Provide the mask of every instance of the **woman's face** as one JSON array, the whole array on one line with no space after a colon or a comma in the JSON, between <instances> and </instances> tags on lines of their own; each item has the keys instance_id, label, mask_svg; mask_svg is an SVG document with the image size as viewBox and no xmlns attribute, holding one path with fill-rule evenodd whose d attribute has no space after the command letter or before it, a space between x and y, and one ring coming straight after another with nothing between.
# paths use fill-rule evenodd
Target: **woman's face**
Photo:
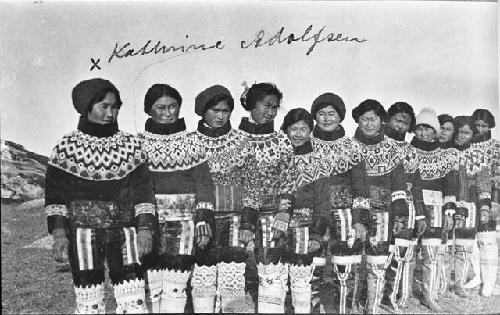
<instances>
[{"instance_id":1,"label":"woman's face","mask_svg":"<svg viewBox=\"0 0 500 315\"><path fill-rule=\"evenodd\" d=\"M175 123L178 119L180 110L180 106L175 98L168 96L162 96L153 104L149 112L149 114L154 122L162 124L168 124Z\"/></svg>"},{"instance_id":2,"label":"woman's face","mask_svg":"<svg viewBox=\"0 0 500 315\"><path fill-rule=\"evenodd\" d=\"M439 138L438 136L438 138L441 143L447 142L451 140L453 136L454 132L454 127L453 123L452 123L448 121L448 122L443 123L440 128Z\"/></svg>"},{"instance_id":3,"label":"woman's face","mask_svg":"<svg viewBox=\"0 0 500 315\"><path fill-rule=\"evenodd\" d=\"M388 123L389 128L399 133L406 134L408 131L410 127L411 122L411 118L410 114L404 112L400 112L393 115L390 119Z\"/></svg>"},{"instance_id":4,"label":"woman's face","mask_svg":"<svg viewBox=\"0 0 500 315\"><path fill-rule=\"evenodd\" d=\"M336 130L341 120L339 115L335 109L332 105L327 105L329 106L324 107L317 111L315 116L317 124L317 125L321 130L326 131L331 131L329 132Z\"/></svg>"},{"instance_id":5,"label":"woman's face","mask_svg":"<svg viewBox=\"0 0 500 315\"><path fill-rule=\"evenodd\" d=\"M97 103L93 104L91 111L87 115L89 121L94 123L103 125L116 122L117 118L120 108L120 106L116 104L117 99L114 93L108 92L102 101Z\"/></svg>"},{"instance_id":6,"label":"woman's face","mask_svg":"<svg viewBox=\"0 0 500 315\"><path fill-rule=\"evenodd\" d=\"M479 134L486 134L489 129L489 124L482 120L477 119L479 120L475 120L474 123L476 127L477 131L478 129Z\"/></svg>"},{"instance_id":7,"label":"woman's face","mask_svg":"<svg viewBox=\"0 0 500 315\"><path fill-rule=\"evenodd\" d=\"M436 136L436 131L431 127L427 125L421 124L416 127L415 134L417 138L418 139L425 142L432 142L435 140Z\"/></svg>"},{"instance_id":8,"label":"woman's face","mask_svg":"<svg viewBox=\"0 0 500 315\"><path fill-rule=\"evenodd\" d=\"M309 141L310 137L311 130L309 126L305 121L301 120L291 125L287 128L286 133L291 142L294 147L297 147L302 145Z\"/></svg>"},{"instance_id":9,"label":"woman's face","mask_svg":"<svg viewBox=\"0 0 500 315\"><path fill-rule=\"evenodd\" d=\"M214 106L208 109L203 116L205 122L212 128L219 128L223 126L227 123L230 118L231 110L226 100L222 100Z\"/></svg>"},{"instance_id":10,"label":"woman's face","mask_svg":"<svg viewBox=\"0 0 500 315\"><path fill-rule=\"evenodd\" d=\"M359 117L358 124L360 129L366 137L373 137L379 134L380 133L381 121L380 116L376 115L374 110L371 110L364 113L364 114Z\"/></svg>"},{"instance_id":11,"label":"woman's face","mask_svg":"<svg viewBox=\"0 0 500 315\"><path fill-rule=\"evenodd\" d=\"M473 134L472 128L468 125L464 125L458 129L458 132L455 138L455 144L461 146L469 144L472 138Z\"/></svg>"},{"instance_id":12,"label":"woman's face","mask_svg":"<svg viewBox=\"0 0 500 315\"><path fill-rule=\"evenodd\" d=\"M272 122L276 116L279 105L279 100L277 96L270 94L272 95L267 95L262 99L256 102L255 106L250 112L253 119L257 124L262 124Z\"/></svg>"}]
</instances>

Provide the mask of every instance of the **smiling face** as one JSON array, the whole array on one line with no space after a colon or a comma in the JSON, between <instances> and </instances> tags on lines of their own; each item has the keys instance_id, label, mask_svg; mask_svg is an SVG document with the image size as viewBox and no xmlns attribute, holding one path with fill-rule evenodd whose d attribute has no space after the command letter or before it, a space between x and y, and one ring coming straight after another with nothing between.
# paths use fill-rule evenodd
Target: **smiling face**
<instances>
[{"instance_id":1,"label":"smiling face","mask_svg":"<svg viewBox=\"0 0 500 315\"><path fill-rule=\"evenodd\" d=\"M379 134L380 133L381 121L380 116L376 115L374 110L371 110L364 113L364 114L360 116L358 122L360 130L362 131L365 136L369 137L373 137Z\"/></svg>"},{"instance_id":2,"label":"smiling face","mask_svg":"<svg viewBox=\"0 0 500 315\"><path fill-rule=\"evenodd\" d=\"M279 100L277 96L272 94L268 94L262 99L256 102L254 108L250 112L253 119L257 124L261 124L268 123L273 121L277 114L277 110L279 107Z\"/></svg>"},{"instance_id":3,"label":"smiling face","mask_svg":"<svg viewBox=\"0 0 500 315\"><path fill-rule=\"evenodd\" d=\"M174 123L178 120L180 109L180 107L176 99L169 96L162 96L153 104L149 112L149 114L154 122L162 124L169 124Z\"/></svg>"},{"instance_id":4,"label":"smiling face","mask_svg":"<svg viewBox=\"0 0 500 315\"><path fill-rule=\"evenodd\" d=\"M229 121L231 113L231 110L226 100L222 100L214 106L210 108L204 113L203 117L206 123L212 128L219 128L225 125Z\"/></svg>"},{"instance_id":5,"label":"smiling face","mask_svg":"<svg viewBox=\"0 0 500 315\"><path fill-rule=\"evenodd\" d=\"M102 101L97 103L93 104L91 111L89 111L87 117L90 122L103 125L116 122L120 107L117 103L117 99L115 93L108 92Z\"/></svg>"},{"instance_id":6,"label":"smiling face","mask_svg":"<svg viewBox=\"0 0 500 315\"><path fill-rule=\"evenodd\" d=\"M308 141L309 141L311 130L309 126L304 120L301 120L291 125L287 128L286 133L293 146L296 147L300 146L304 144Z\"/></svg>"},{"instance_id":7,"label":"smiling face","mask_svg":"<svg viewBox=\"0 0 500 315\"><path fill-rule=\"evenodd\" d=\"M330 132L336 130L341 120L339 115L338 113L332 105L328 105L328 106L322 108L316 112L315 119L316 119L317 125L321 130Z\"/></svg>"},{"instance_id":8,"label":"smiling face","mask_svg":"<svg viewBox=\"0 0 500 315\"><path fill-rule=\"evenodd\" d=\"M455 138L455 144L461 146L469 144L471 140L473 135L473 131L471 127L468 125L464 125L458 129L458 132Z\"/></svg>"},{"instance_id":9,"label":"smiling face","mask_svg":"<svg viewBox=\"0 0 500 315\"><path fill-rule=\"evenodd\" d=\"M436 132L433 128L429 126L424 124L421 124L417 126L415 130L415 134L417 138L418 139L425 142L432 142L435 140L436 136Z\"/></svg>"}]
</instances>

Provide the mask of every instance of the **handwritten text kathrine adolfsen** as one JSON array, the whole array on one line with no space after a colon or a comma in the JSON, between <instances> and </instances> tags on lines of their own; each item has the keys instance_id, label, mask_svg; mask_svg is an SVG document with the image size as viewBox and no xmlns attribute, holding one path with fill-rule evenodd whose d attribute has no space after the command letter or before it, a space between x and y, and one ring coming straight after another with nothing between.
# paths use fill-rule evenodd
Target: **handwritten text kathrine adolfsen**
<instances>
[{"instance_id":1,"label":"handwritten text kathrine adolfsen","mask_svg":"<svg viewBox=\"0 0 500 315\"><path fill-rule=\"evenodd\" d=\"M287 34L285 27L281 27L277 32L268 34L264 29L260 30L249 40L241 40L238 46L242 49L256 48L283 44L285 43L289 45L300 42L306 42L311 43L305 55L310 55L318 44L324 43L347 42L359 44L367 41L367 39L357 37L353 37L339 33L325 33L326 25L313 32L314 26L310 24L299 36L291 32ZM149 40L138 48L134 47L130 42L124 44L116 43L114 48L107 61L111 63L115 58L118 59L142 55L174 53L176 52L183 53L196 51L219 50L226 48L224 44L220 39L211 45L207 43L182 45L170 44L165 44L160 41Z\"/></svg>"}]
</instances>

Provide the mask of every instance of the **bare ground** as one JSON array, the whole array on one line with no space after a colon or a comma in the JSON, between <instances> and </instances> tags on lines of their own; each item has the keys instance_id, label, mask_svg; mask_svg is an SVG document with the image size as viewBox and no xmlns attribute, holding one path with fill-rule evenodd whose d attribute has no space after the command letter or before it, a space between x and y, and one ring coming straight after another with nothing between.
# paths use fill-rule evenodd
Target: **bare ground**
<instances>
[{"instance_id":1,"label":"bare ground","mask_svg":"<svg viewBox=\"0 0 500 315\"><path fill-rule=\"evenodd\" d=\"M2 204L1 211L1 245L2 267L2 313L9 314L29 313L58 314L72 313L74 309L74 296L71 277L67 265L57 263L52 259L50 249L50 238L43 239L47 234L45 216L41 207L25 207L17 208L17 204ZM469 297L465 299L460 298L450 292L440 300L441 309L440 313L479 314L498 314L500 310L500 295L484 298L480 296L477 291L471 291ZM424 313L431 313L415 298L411 298L408 307L403 311L407 314ZM108 280L106 294L106 306L108 311L112 312L115 306ZM416 289L419 283L414 283Z\"/></svg>"}]
</instances>

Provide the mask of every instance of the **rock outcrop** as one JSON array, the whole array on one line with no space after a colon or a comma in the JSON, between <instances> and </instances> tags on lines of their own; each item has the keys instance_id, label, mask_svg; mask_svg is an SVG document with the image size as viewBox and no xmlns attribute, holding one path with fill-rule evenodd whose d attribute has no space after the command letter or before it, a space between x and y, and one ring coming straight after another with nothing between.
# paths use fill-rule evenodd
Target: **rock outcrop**
<instances>
[{"instance_id":1,"label":"rock outcrop","mask_svg":"<svg viewBox=\"0 0 500 315\"><path fill-rule=\"evenodd\" d=\"M48 158L33 152L26 150L23 146L7 140L1 140L1 197L2 201L11 202L20 202L43 198L44 196L44 179L45 171L47 166Z\"/></svg>"}]
</instances>

